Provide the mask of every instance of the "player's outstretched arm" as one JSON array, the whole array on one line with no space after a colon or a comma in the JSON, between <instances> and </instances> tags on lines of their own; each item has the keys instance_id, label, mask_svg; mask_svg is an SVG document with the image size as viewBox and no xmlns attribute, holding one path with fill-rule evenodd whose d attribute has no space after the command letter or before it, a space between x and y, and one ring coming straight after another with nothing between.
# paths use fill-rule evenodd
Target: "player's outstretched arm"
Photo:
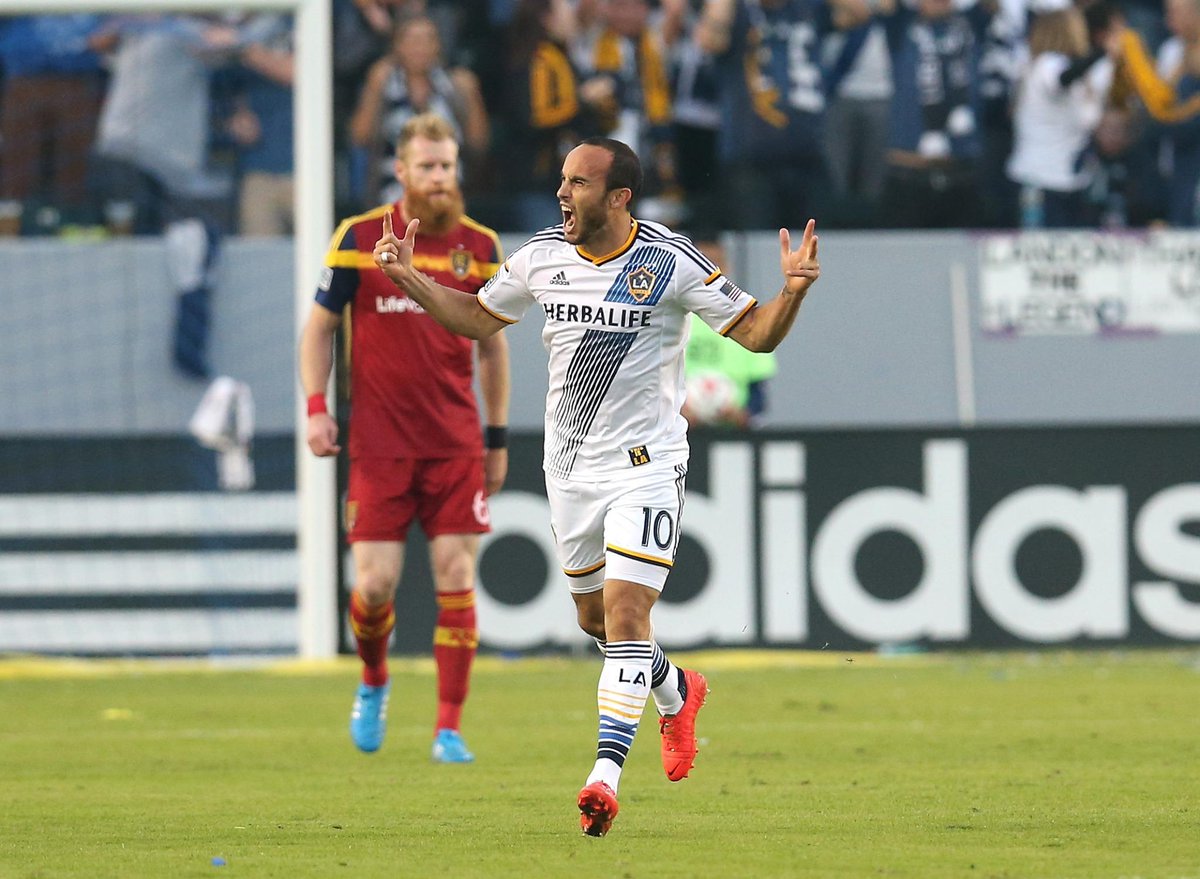
<instances>
[{"instance_id":1,"label":"player's outstretched arm","mask_svg":"<svg viewBox=\"0 0 1200 879\"><path fill-rule=\"evenodd\" d=\"M413 268L413 249L419 220L415 218L409 222L402 238L397 238L393 231L391 210L384 215L383 232L373 251L374 262L393 283L421 305L434 319L451 331L473 339L487 338L502 329L506 324L482 308L475 297L465 295L460 291L445 287L423 273Z\"/></svg>"},{"instance_id":2,"label":"player's outstretched arm","mask_svg":"<svg viewBox=\"0 0 1200 879\"><path fill-rule=\"evenodd\" d=\"M779 295L764 305L753 307L727 334L748 350L759 352L772 352L789 332L802 302L811 286L821 276L817 251L818 238L815 232L815 220L809 219L800 244L796 250L792 250L790 232L780 228L781 268L785 283Z\"/></svg>"}]
</instances>

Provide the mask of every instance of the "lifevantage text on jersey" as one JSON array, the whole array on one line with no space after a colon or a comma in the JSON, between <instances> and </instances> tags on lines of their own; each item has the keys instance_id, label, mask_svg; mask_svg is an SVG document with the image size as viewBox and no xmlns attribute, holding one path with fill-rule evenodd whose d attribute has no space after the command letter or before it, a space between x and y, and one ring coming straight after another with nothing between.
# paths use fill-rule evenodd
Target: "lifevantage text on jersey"
<instances>
[{"instance_id":1,"label":"lifevantage text on jersey","mask_svg":"<svg viewBox=\"0 0 1200 879\"><path fill-rule=\"evenodd\" d=\"M422 314L426 312L416 301L404 296L389 296L385 297L375 296L376 312L381 314L386 313L413 313Z\"/></svg>"}]
</instances>

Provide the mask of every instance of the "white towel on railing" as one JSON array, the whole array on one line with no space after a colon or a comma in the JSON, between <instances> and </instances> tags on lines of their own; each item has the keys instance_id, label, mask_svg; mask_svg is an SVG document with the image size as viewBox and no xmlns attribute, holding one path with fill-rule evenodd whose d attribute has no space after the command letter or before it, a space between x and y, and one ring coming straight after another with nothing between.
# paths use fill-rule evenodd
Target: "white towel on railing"
<instances>
[{"instance_id":1,"label":"white towel on railing","mask_svg":"<svg viewBox=\"0 0 1200 879\"><path fill-rule=\"evenodd\" d=\"M215 379L206 390L189 423L190 432L200 444L217 452L218 481L221 488L227 490L247 490L253 487L255 482L254 466L250 451L254 432L254 401L249 385L228 376L222 376Z\"/></svg>"}]
</instances>

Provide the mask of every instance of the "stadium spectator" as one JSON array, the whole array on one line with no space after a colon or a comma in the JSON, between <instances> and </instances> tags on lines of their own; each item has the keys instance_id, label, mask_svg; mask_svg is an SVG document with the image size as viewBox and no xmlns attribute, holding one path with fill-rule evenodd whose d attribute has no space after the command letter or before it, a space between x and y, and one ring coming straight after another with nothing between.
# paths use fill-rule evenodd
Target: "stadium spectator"
<instances>
[{"instance_id":1,"label":"stadium spectator","mask_svg":"<svg viewBox=\"0 0 1200 879\"><path fill-rule=\"evenodd\" d=\"M290 20L280 15L260 15L239 25L238 70L235 76L235 109L225 125L238 147L239 193L239 232L248 236L288 235L293 231L294 211L293 155L293 99L294 61Z\"/></svg>"},{"instance_id":2,"label":"stadium spectator","mask_svg":"<svg viewBox=\"0 0 1200 879\"><path fill-rule=\"evenodd\" d=\"M1122 70L1132 88L1152 118L1163 127L1163 175L1167 182L1167 220L1173 226L1186 228L1200 225L1200 3L1195 0L1167 0L1167 25L1173 36L1161 46L1156 70L1149 60L1144 46L1136 33L1130 28L1124 35L1122 49Z\"/></svg>"},{"instance_id":3,"label":"stadium spectator","mask_svg":"<svg viewBox=\"0 0 1200 879\"><path fill-rule=\"evenodd\" d=\"M394 0L350 0L363 28L380 38L376 57L385 53L397 25L406 18L425 15L435 22L445 47L452 45L457 31L457 20L459 11L464 4L461 0Z\"/></svg>"},{"instance_id":4,"label":"stadium spectator","mask_svg":"<svg viewBox=\"0 0 1200 879\"><path fill-rule=\"evenodd\" d=\"M335 173L335 202L338 216L347 215L362 210L365 197L364 168L352 165L352 146L349 138L350 124L368 69L386 52L393 26L388 15L385 32L379 33L374 29L359 0L333 0L332 17L332 76L333 130ZM362 151L354 151L353 160L361 163Z\"/></svg>"},{"instance_id":5,"label":"stadium spectator","mask_svg":"<svg viewBox=\"0 0 1200 879\"><path fill-rule=\"evenodd\" d=\"M1016 88L1028 56L1026 36L1029 0L998 0L982 36L979 61L979 108L978 117L980 144L979 173L983 225L992 228L1011 228L1017 223L1018 187L1009 179L1005 169L1013 146L1012 111ZM1036 4L1061 3L1065 0L1032 0Z\"/></svg>"},{"instance_id":6,"label":"stadium spectator","mask_svg":"<svg viewBox=\"0 0 1200 879\"><path fill-rule=\"evenodd\" d=\"M1144 108L1140 105L1130 76L1126 48L1130 40L1141 40L1127 23L1125 3L1120 5L1114 0L1093 0L1082 7L1088 29L1091 48L1103 48L1111 28L1122 28L1119 48L1113 57L1113 76L1100 120L1093 134L1093 143L1096 159L1095 176L1087 194L1092 214L1103 229L1121 229L1165 222L1167 197L1160 165L1170 148L1162 142L1163 127L1148 124Z\"/></svg>"},{"instance_id":7,"label":"stadium spectator","mask_svg":"<svg viewBox=\"0 0 1200 879\"><path fill-rule=\"evenodd\" d=\"M1130 29L1146 46L1159 47L1173 34L1169 21L1170 14L1169 0L1113 0ZM1095 0L1075 0L1076 3L1086 14ZM1109 2L1109 0L1100 0L1100 2Z\"/></svg>"},{"instance_id":8,"label":"stadium spectator","mask_svg":"<svg viewBox=\"0 0 1200 879\"><path fill-rule=\"evenodd\" d=\"M672 52L673 120L673 136L676 158L676 174L684 202L684 223L701 238L712 239L719 233L723 218L719 180L718 144L721 122L718 74L714 58L700 47L694 36L699 10L689 9L683 37L675 41Z\"/></svg>"},{"instance_id":9,"label":"stadium spectator","mask_svg":"<svg viewBox=\"0 0 1200 879\"><path fill-rule=\"evenodd\" d=\"M1178 227L1200 227L1200 105L1200 3L1195 0L1166 0L1167 26L1182 46L1181 57L1167 79L1174 86L1177 110L1158 118L1167 125L1166 135L1171 147L1171 160L1168 182L1169 197L1167 218L1171 225Z\"/></svg>"},{"instance_id":10,"label":"stadium spectator","mask_svg":"<svg viewBox=\"0 0 1200 879\"><path fill-rule=\"evenodd\" d=\"M572 49L573 58L586 77L607 77L612 83L610 97L601 104L600 132L629 144L641 158L647 171L646 192L640 208L659 217L678 211L675 151L672 139L672 97L668 65L670 49L682 34L687 0L661 0L659 14L652 17L650 0L599 0L595 21L580 30Z\"/></svg>"},{"instance_id":11,"label":"stadium spectator","mask_svg":"<svg viewBox=\"0 0 1200 879\"><path fill-rule=\"evenodd\" d=\"M425 0L333 0L333 53L335 128L339 132L348 126L349 117L355 106L368 70L377 61L388 53L397 24L406 17L430 13ZM444 41L447 36L445 14L439 6L434 14Z\"/></svg>"},{"instance_id":12,"label":"stadium spectator","mask_svg":"<svg viewBox=\"0 0 1200 879\"><path fill-rule=\"evenodd\" d=\"M99 57L88 42L102 21L97 15L79 14L18 17L0 21L0 67L3 71L3 87L0 93L0 211L8 225L0 232L19 233L21 217L33 199L40 199L52 212L64 208L80 213L86 204L88 156L94 137L103 89Z\"/></svg>"},{"instance_id":13,"label":"stadium spectator","mask_svg":"<svg viewBox=\"0 0 1200 879\"><path fill-rule=\"evenodd\" d=\"M405 289L398 289L374 267L371 251L393 209L404 221L421 220L421 232L415 242L417 264L468 302L496 270L501 258L497 235L466 217L457 181L458 149L452 126L440 115L413 116L398 133L395 172L404 186L403 200L345 220L334 235L320 289L300 342L300 374L308 402L307 441L314 455L338 455L338 425L327 411L324 394L332 366L332 342L348 308L351 328L350 466L345 519L356 571L349 615L363 669L349 728L358 749L373 753L383 744L390 684L386 653L395 618L395 595L403 563L406 535L415 518L428 538L438 609L433 650L438 672L438 706L432 755L436 762L462 763L474 760L460 733L460 721L478 641L474 586L479 534L489 530L486 497L501 488L507 469L508 348L503 334L474 343L437 325ZM486 424L486 453L473 384L472 354L477 354Z\"/></svg>"},{"instance_id":14,"label":"stadium spectator","mask_svg":"<svg viewBox=\"0 0 1200 879\"><path fill-rule=\"evenodd\" d=\"M426 15L414 15L403 19L396 25L389 54L372 65L351 122L350 142L360 151L365 172L366 198L386 202L396 201L401 195L401 188L393 169L396 141L406 122L417 115L429 112L438 114L451 123L457 140L462 145L465 187L468 193L479 178L490 139L490 122L483 103L478 80L469 69L443 66L440 37L434 21Z\"/></svg>"},{"instance_id":15,"label":"stadium spectator","mask_svg":"<svg viewBox=\"0 0 1200 879\"><path fill-rule=\"evenodd\" d=\"M1029 31L1030 61L1018 89L1014 118L1014 149L1007 166L1009 177L1021 187L1021 226L1025 228L1064 228L1094 226L1096 219L1090 210L1088 192L1098 168L1091 137L1101 119L1113 75L1112 58L1119 54L1123 25L1117 23L1106 33L1104 48L1090 49L1087 25L1082 12L1072 7L1035 16Z\"/></svg>"},{"instance_id":16,"label":"stadium spectator","mask_svg":"<svg viewBox=\"0 0 1200 879\"><path fill-rule=\"evenodd\" d=\"M599 728L595 763L577 799L583 832L596 837L607 833L618 811L617 787L647 699L653 696L660 716L663 769L672 782L687 777L696 757L695 719L709 689L702 674L673 666L653 639L650 616L675 556L688 455L686 423L682 416L683 350L689 311L751 350L772 351L789 331L801 303L819 273L815 224L810 219L798 250L792 250L787 229L780 231L783 291L764 307L731 282L684 237L659 224L632 218L630 207L641 191L642 169L634 150L616 140L597 138L584 141L566 156L557 194L565 216L561 227L541 231L515 252L476 298L466 298L422 273L413 252L418 223L410 222L398 239L387 217L373 256L386 275L442 324L469 337L484 339L522 318L533 305L547 317L543 337L550 355L544 470L559 563L569 579L580 627L597 640L605 657L597 688Z\"/></svg>"},{"instance_id":17,"label":"stadium spectator","mask_svg":"<svg viewBox=\"0 0 1200 879\"><path fill-rule=\"evenodd\" d=\"M91 178L95 196L107 212L132 212L132 230L139 234L164 234L178 302L173 342L174 363L184 374L196 378L209 377L208 346L211 290L218 244L221 209L232 193L232 181L210 173L207 164L210 127L209 70L224 63L237 40L236 30L204 19L170 15L147 15L112 19L95 39L111 53L111 75L99 122Z\"/></svg>"},{"instance_id":18,"label":"stadium spectator","mask_svg":"<svg viewBox=\"0 0 1200 879\"><path fill-rule=\"evenodd\" d=\"M723 214L727 228L743 230L786 226L797 217L820 215L828 203L830 183L824 156L825 85L820 65L823 39L835 29L858 27L869 19L868 7L858 0L831 0L829 4L797 0L707 0L694 35L703 49L717 56L722 120L719 148L724 197Z\"/></svg>"},{"instance_id":19,"label":"stadium spectator","mask_svg":"<svg viewBox=\"0 0 1200 879\"><path fill-rule=\"evenodd\" d=\"M880 21L873 20L852 30L831 35L823 48L827 103L824 152L831 179L833 200L830 210L841 225L870 225L876 222L883 187L890 109L893 90L890 59L885 31ZM881 0L876 11L881 13L891 8L895 0Z\"/></svg>"},{"instance_id":20,"label":"stadium spectator","mask_svg":"<svg viewBox=\"0 0 1200 879\"><path fill-rule=\"evenodd\" d=\"M898 228L969 228L978 226L983 216L978 171L980 148L977 114L978 80L976 28L982 29L986 14L977 4L972 6L969 13L957 10L954 0L905 0L887 20L894 86L883 208L885 223Z\"/></svg>"},{"instance_id":21,"label":"stadium spectator","mask_svg":"<svg viewBox=\"0 0 1200 879\"><path fill-rule=\"evenodd\" d=\"M598 132L600 106L612 98L613 82L605 76L583 81L569 54L569 46L577 26L569 0L520 0L508 30L507 121L506 131L510 161L506 167L505 181L513 206L514 228L530 231L561 222L561 213L553 194L565 155L580 138Z\"/></svg>"},{"instance_id":22,"label":"stadium spectator","mask_svg":"<svg viewBox=\"0 0 1200 879\"><path fill-rule=\"evenodd\" d=\"M1092 213L1102 228L1109 229L1143 228L1153 223L1162 223L1166 213L1165 185L1158 168L1159 153L1157 140L1145 136L1146 127L1143 117L1123 105L1106 108L1094 133L1094 140L1098 161L1097 172L1088 193Z\"/></svg>"}]
</instances>

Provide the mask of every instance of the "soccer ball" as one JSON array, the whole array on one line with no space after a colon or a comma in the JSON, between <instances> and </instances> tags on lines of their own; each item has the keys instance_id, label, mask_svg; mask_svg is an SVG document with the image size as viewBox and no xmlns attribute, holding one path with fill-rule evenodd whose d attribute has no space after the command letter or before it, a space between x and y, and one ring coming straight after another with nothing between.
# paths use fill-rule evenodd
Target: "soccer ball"
<instances>
[{"instance_id":1,"label":"soccer ball","mask_svg":"<svg viewBox=\"0 0 1200 879\"><path fill-rule=\"evenodd\" d=\"M736 386L728 376L719 373L707 372L688 377L686 384L686 403L694 423L711 424L719 420L721 414L736 405Z\"/></svg>"}]
</instances>

